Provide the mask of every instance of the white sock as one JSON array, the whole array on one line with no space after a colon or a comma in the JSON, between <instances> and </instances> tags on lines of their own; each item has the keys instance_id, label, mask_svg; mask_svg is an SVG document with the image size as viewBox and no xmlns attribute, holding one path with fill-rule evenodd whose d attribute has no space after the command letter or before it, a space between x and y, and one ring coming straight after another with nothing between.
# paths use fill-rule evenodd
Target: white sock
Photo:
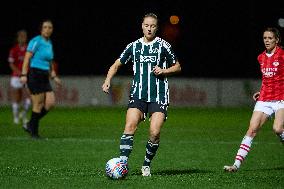
<instances>
[{"instance_id":1,"label":"white sock","mask_svg":"<svg viewBox=\"0 0 284 189\"><path fill-rule=\"evenodd\" d=\"M240 168L240 166L245 159L247 155L250 150L251 145L253 140L253 138L248 136L245 136L242 141L239 149L235 158L235 160L234 165L238 168Z\"/></svg>"},{"instance_id":2,"label":"white sock","mask_svg":"<svg viewBox=\"0 0 284 189\"><path fill-rule=\"evenodd\" d=\"M19 113L19 104L15 102L12 103L12 107L13 117L17 119L18 119Z\"/></svg>"},{"instance_id":3,"label":"white sock","mask_svg":"<svg viewBox=\"0 0 284 189\"><path fill-rule=\"evenodd\" d=\"M27 111L29 110L31 104L31 100L28 98L26 98L24 102L24 110Z\"/></svg>"},{"instance_id":4,"label":"white sock","mask_svg":"<svg viewBox=\"0 0 284 189\"><path fill-rule=\"evenodd\" d=\"M22 117L24 121L27 120L27 113L29 109L31 104L31 100L28 98L26 98L24 102L22 114Z\"/></svg>"}]
</instances>

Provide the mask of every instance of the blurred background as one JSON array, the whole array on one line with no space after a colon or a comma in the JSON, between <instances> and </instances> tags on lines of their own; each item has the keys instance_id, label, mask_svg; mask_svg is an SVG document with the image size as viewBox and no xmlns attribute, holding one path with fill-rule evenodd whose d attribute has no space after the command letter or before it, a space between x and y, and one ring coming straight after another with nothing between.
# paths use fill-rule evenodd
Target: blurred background
<instances>
[{"instance_id":1,"label":"blurred background","mask_svg":"<svg viewBox=\"0 0 284 189\"><path fill-rule=\"evenodd\" d=\"M194 1L196 2L177 0L129 1L120 0L111 2L107 1L71 1L67 3L56 1L31 0L19 2L8 2L0 8L1 21L0 40L0 66L1 74L9 74L10 70L7 62L8 50L13 43L16 31L23 28L27 30L30 38L40 33L38 27L42 19L49 18L54 22L54 33L52 37L55 50L55 56L58 62L61 75L105 75L109 67L120 54L128 43L142 36L141 25L141 19L144 14L150 12L156 13L160 20L159 36L163 37L170 41L175 48L183 67L183 71L181 76L193 78L255 78L260 76L256 58L257 54L263 51L262 36L263 29L268 26L275 26L283 30L278 24L279 19L284 17L284 10L283 1L277 0L269 4L264 4L255 0L241 1ZM178 21L174 20L174 25L170 23L170 16L178 16ZM121 71L120 75L133 73Z\"/></svg>"},{"instance_id":2,"label":"blurred background","mask_svg":"<svg viewBox=\"0 0 284 189\"><path fill-rule=\"evenodd\" d=\"M9 79L10 69L7 62L8 53L9 49L13 44L16 31L23 28L27 30L29 39L39 34L39 25L42 20L47 18L52 20L54 24L54 31L52 38L55 54L55 59L58 64L58 71L64 82L63 88L54 88L60 105L126 105L128 98L129 82L132 75L132 65L128 64L120 69L117 75L117 79L113 81L111 95L107 96L101 90L102 83L109 68L122 52L128 43L142 37L141 23L143 17L146 13L153 12L158 15L160 26L157 34L171 43L182 65L182 73L171 79L171 105L184 106L234 106L253 105L251 95L260 89L261 77L257 60L257 55L265 50L262 39L263 30L267 27L277 27L284 38L284 0L276 0L272 2L261 3L255 0L239 1L190 1L176 0L128 1L124 0L114 1L70 1L66 2L54 1L31 0L19 2L6 2L0 8L1 27L0 32L0 91L0 104L9 104L10 99L9 90Z\"/></svg>"}]
</instances>

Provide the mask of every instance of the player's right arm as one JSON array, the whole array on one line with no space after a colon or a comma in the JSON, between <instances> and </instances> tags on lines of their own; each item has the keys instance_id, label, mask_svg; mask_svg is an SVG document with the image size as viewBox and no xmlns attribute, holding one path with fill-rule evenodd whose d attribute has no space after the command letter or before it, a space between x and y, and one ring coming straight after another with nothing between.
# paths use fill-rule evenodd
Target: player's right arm
<instances>
[{"instance_id":1,"label":"player's right arm","mask_svg":"<svg viewBox=\"0 0 284 189\"><path fill-rule=\"evenodd\" d=\"M21 78L20 78L22 83L25 84L27 81L27 74L30 61L31 57L33 56L32 52L27 51L25 55L23 64Z\"/></svg>"},{"instance_id":2,"label":"player's right arm","mask_svg":"<svg viewBox=\"0 0 284 189\"><path fill-rule=\"evenodd\" d=\"M121 64L120 59L117 59L114 63L109 69L107 75L107 76L102 86L102 90L106 93L109 93L109 89L111 84L111 80L115 75L120 67L122 66L122 62Z\"/></svg>"},{"instance_id":3,"label":"player's right arm","mask_svg":"<svg viewBox=\"0 0 284 189\"><path fill-rule=\"evenodd\" d=\"M9 62L9 65L12 71L19 75L21 74L21 73L20 69L16 66L14 62Z\"/></svg>"}]
</instances>

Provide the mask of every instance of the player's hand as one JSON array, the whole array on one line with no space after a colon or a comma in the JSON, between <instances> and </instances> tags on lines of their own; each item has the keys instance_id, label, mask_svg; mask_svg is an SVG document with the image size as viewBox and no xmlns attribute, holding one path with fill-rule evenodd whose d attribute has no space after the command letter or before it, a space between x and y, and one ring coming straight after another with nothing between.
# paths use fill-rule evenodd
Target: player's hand
<instances>
[{"instance_id":1,"label":"player's hand","mask_svg":"<svg viewBox=\"0 0 284 189\"><path fill-rule=\"evenodd\" d=\"M54 76L54 81L57 85L62 86L62 82L60 78L57 76L55 78Z\"/></svg>"},{"instance_id":2,"label":"player's hand","mask_svg":"<svg viewBox=\"0 0 284 189\"><path fill-rule=\"evenodd\" d=\"M156 65L153 69L152 71L155 75L159 75L163 74L163 69Z\"/></svg>"},{"instance_id":3,"label":"player's hand","mask_svg":"<svg viewBox=\"0 0 284 189\"><path fill-rule=\"evenodd\" d=\"M253 94L253 98L256 102L257 101L260 95L260 92L257 92Z\"/></svg>"},{"instance_id":4,"label":"player's hand","mask_svg":"<svg viewBox=\"0 0 284 189\"><path fill-rule=\"evenodd\" d=\"M24 86L27 82L27 76L25 75L21 76L20 77L20 81Z\"/></svg>"},{"instance_id":5,"label":"player's hand","mask_svg":"<svg viewBox=\"0 0 284 189\"><path fill-rule=\"evenodd\" d=\"M105 81L103 85L102 84L102 88L103 92L104 92L108 94L109 94L110 82Z\"/></svg>"}]
</instances>

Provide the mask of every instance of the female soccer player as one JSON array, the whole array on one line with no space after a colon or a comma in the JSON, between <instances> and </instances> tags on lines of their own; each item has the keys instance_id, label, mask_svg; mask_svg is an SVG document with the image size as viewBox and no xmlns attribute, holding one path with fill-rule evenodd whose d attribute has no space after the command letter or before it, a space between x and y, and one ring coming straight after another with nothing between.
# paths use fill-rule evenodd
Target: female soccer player
<instances>
[{"instance_id":1,"label":"female soccer player","mask_svg":"<svg viewBox=\"0 0 284 189\"><path fill-rule=\"evenodd\" d=\"M254 138L257 134L261 127L273 113L275 116L273 127L275 134L279 137L281 142L284 143L284 131L283 127L284 121L284 51L279 45L281 41L280 33L277 28L266 28L263 34L263 40L266 50L259 55L257 59L259 63L262 74L262 83L260 91L254 94L253 98L257 101L255 105L254 110L250 122L249 127L242 141L239 149L236 155L234 164L230 166L224 166L224 170L228 172L236 172L240 167L242 163L245 159L251 148L252 143Z\"/></svg>"},{"instance_id":2,"label":"female soccer player","mask_svg":"<svg viewBox=\"0 0 284 189\"><path fill-rule=\"evenodd\" d=\"M13 118L15 124L19 124L21 120L19 119L22 119L23 128L26 129L27 127L27 114L29 110L31 102L29 93L25 86L21 83L20 78L20 76L22 72L22 68L24 57L26 52L27 44L27 34L26 30L20 30L17 32L16 41L17 43L10 49L8 59L9 65L11 69L12 70L10 83L11 89L12 106Z\"/></svg>"},{"instance_id":3,"label":"female soccer player","mask_svg":"<svg viewBox=\"0 0 284 189\"><path fill-rule=\"evenodd\" d=\"M170 44L164 40L156 36L156 32L158 27L158 19L156 15L152 13L144 15L142 22L143 37L142 37L127 45L125 49L120 56L109 69L107 76L102 86L104 92L109 93L109 89L111 85L111 80L117 72L120 67L131 60L133 64L133 69L134 75L131 88L126 119L125 128L120 141L120 157L123 161L127 162L129 156L132 150L135 131L136 131L139 123L149 114L150 120L149 138L146 144L146 152L143 165L141 170L143 176L151 176L150 169L150 164L158 149L160 140L160 131L164 122L167 117L167 109L169 105L169 84L167 78L170 75L181 71L181 66Z\"/></svg>"}]
</instances>

